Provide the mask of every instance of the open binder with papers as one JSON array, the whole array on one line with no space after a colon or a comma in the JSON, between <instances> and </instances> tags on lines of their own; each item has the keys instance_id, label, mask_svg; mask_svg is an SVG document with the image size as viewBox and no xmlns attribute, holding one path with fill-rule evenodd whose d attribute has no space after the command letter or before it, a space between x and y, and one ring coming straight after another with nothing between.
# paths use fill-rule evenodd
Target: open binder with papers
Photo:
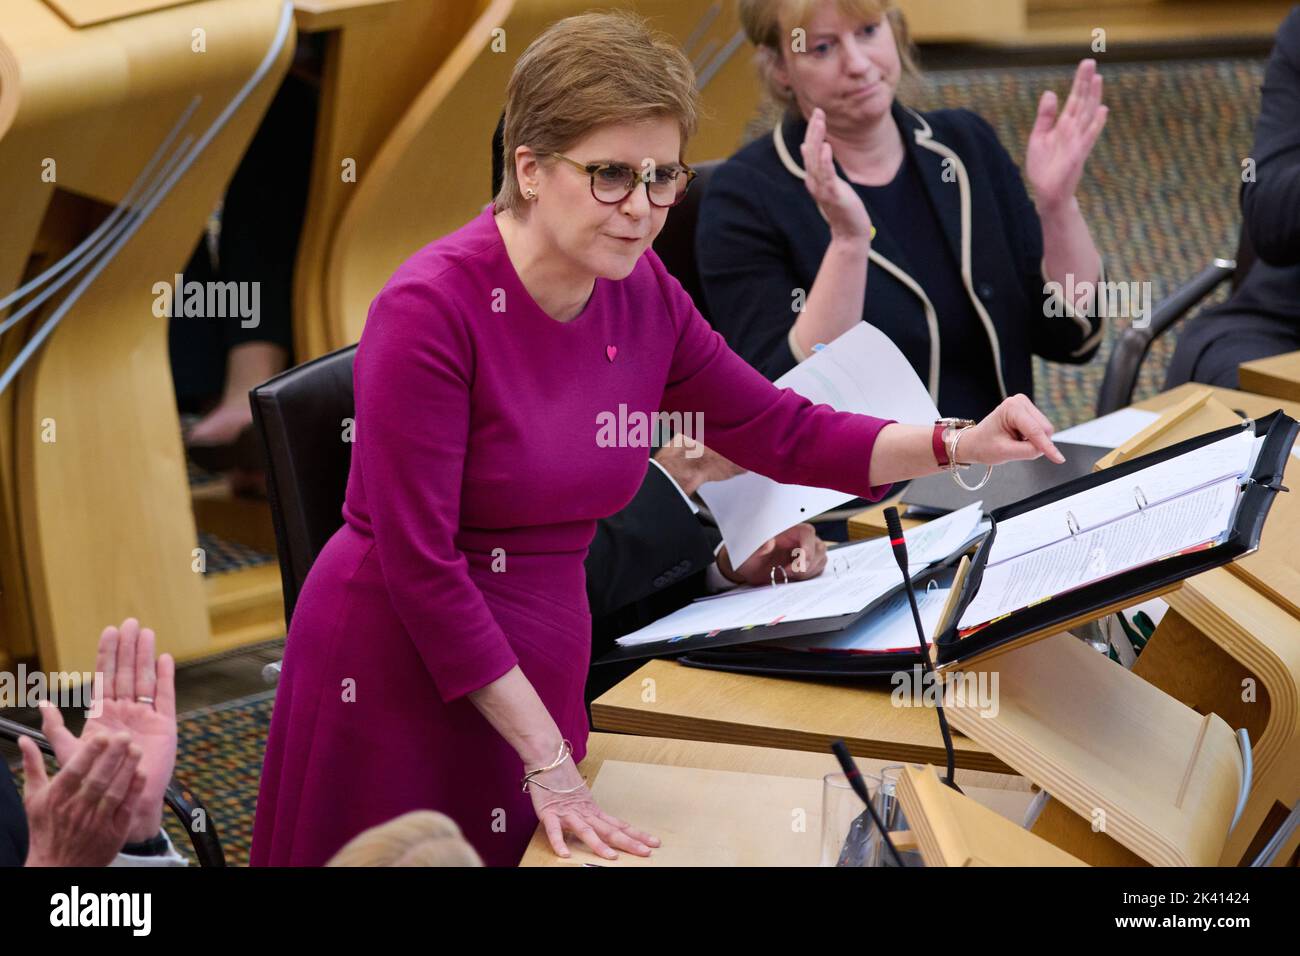
<instances>
[{"instance_id":1,"label":"open binder with papers","mask_svg":"<svg viewBox=\"0 0 1300 956\"><path fill-rule=\"evenodd\" d=\"M1280 490L1287 458L1300 426L1279 410L1263 418L1202 435L1112 467L990 513L991 527L973 557L961 561L935 642L934 659L940 668L971 662L987 654L1027 643L1171 590L1188 577L1231 562L1257 549L1271 502Z\"/></svg>"},{"instance_id":2,"label":"open binder with papers","mask_svg":"<svg viewBox=\"0 0 1300 956\"><path fill-rule=\"evenodd\" d=\"M811 580L782 582L778 576L772 585L742 588L701 599L618 640L616 650L595 663L601 664L660 656L674 656L761 644L755 651L825 670L816 659L834 657L854 671L891 669L921 659L908 610L906 631L895 626L897 606L906 607L901 574L886 539L876 539L842 546L829 551L826 571ZM952 566L988 529L978 502L950 515L908 532L911 577L921 597L925 616L936 625L948 594L942 587L952 577ZM759 658L746 654L744 660L751 663Z\"/></svg>"},{"instance_id":3,"label":"open binder with papers","mask_svg":"<svg viewBox=\"0 0 1300 956\"><path fill-rule=\"evenodd\" d=\"M1202 435L994 510L985 519L977 504L907 531L911 576L927 637L937 635L930 653L941 669L1045 637L1172 590L1189 576L1229 563L1257 549L1264 524L1300 425L1280 412ZM762 674L844 678L896 672L921 661L914 624L887 539L879 538L831 550L827 571L817 579L769 588L750 588L700 600L619 641L617 650L597 663L670 655L689 665Z\"/></svg>"}]
</instances>

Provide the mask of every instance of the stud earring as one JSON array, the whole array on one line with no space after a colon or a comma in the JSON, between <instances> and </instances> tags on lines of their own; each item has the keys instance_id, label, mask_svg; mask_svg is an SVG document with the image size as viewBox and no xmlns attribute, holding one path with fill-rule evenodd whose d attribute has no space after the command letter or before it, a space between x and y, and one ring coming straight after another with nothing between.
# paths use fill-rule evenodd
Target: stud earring
<instances>
[{"instance_id":1,"label":"stud earring","mask_svg":"<svg viewBox=\"0 0 1300 956\"><path fill-rule=\"evenodd\" d=\"M528 200L532 200L536 198L537 194L533 189L529 188L524 190L524 197Z\"/></svg>"}]
</instances>

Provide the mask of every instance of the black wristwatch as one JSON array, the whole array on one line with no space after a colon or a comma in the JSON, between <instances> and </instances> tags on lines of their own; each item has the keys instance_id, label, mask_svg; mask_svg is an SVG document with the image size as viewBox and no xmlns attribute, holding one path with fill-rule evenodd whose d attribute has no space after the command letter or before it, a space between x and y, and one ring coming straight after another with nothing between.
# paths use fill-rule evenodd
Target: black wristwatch
<instances>
[{"instance_id":1,"label":"black wristwatch","mask_svg":"<svg viewBox=\"0 0 1300 956\"><path fill-rule=\"evenodd\" d=\"M120 852L125 855L147 857L154 857L167 855L170 851L170 843L161 829L155 836L146 841L138 843L129 843L123 846Z\"/></svg>"}]
</instances>

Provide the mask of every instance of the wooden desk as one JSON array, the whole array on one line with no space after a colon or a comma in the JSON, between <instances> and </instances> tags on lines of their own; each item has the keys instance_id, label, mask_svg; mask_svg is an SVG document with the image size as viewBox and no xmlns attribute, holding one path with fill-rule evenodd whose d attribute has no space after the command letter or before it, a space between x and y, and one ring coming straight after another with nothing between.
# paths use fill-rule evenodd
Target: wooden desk
<instances>
[{"instance_id":1,"label":"wooden desk","mask_svg":"<svg viewBox=\"0 0 1300 956\"><path fill-rule=\"evenodd\" d=\"M1299 773L1292 758L1300 736L1296 707L1283 693L1291 664L1286 642L1300 635L1300 622L1258 592L1240 585L1240 569L1207 571L1170 597L1172 609L1134 672L1182 702L1202 712L1219 712L1233 727L1248 727L1256 748L1256 793L1225 849L1224 862L1237 862L1252 849L1256 834L1277 809L1272 804L1294 790ZM699 670L656 660L598 699L591 708L596 727L663 736L752 744L777 748L822 751L836 735L846 739L854 753L886 759L938 763L942 760L941 742L932 713L891 707L888 688L806 682ZM1278 399L1218 389L1218 399L1249 414L1264 414L1279 407L1296 417L1300 408ZM954 737L958 766L1003 769L999 760L966 737ZM1221 699L1223 687L1240 688L1243 677L1255 677L1261 705L1231 708ZM1196 386L1184 386L1138 404L1157 411L1183 401ZM1054 802L1048 804L1047 816L1069 815L1060 826L1075 830L1081 819ZM880 506L865 511L856 525L860 536L869 533ZM1095 862L1133 862L1132 856L1111 851L1092 857ZM1236 598L1217 602L1213 596L1230 590ZM1071 852L1077 852L1075 834L1068 834ZM1193 657L1202 664L1185 666Z\"/></svg>"},{"instance_id":2,"label":"wooden desk","mask_svg":"<svg viewBox=\"0 0 1300 956\"><path fill-rule=\"evenodd\" d=\"M1197 575L1165 598L1171 607L1132 672L1201 714L1216 713L1233 727L1248 729L1254 752L1254 775L1251 795L1236 829L1229 835L1220 863L1233 866L1254 856L1300 791L1300 703L1297 699L1295 674L1300 674L1300 567L1293 546L1300 534L1300 514L1289 496L1278 496L1259 550L1231 565ZM1054 801L1046 809L1035 831L1092 863L1132 863L1131 855L1100 835L1090 833L1087 822ZM1300 404L1284 398L1213 388L1214 397L1226 407L1259 416L1280 408L1291 417L1300 417ZM1205 388L1195 384L1182 386L1136 404L1140 408L1162 412ZM863 538L885 532L879 506L850 519L850 532ZM1284 481L1295 488L1300 463L1292 461ZM1281 856L1287 859L1297 843L1295 838Z\"/></svg>"},{"instance_id":3,"label":"wooden desk","mask_svg":"<svg viewBox=\"0 0 1300 956\"><path fill-rule=\"evenodd\" d=\"M728 744L597 733L589 737L587 756L580 766L588 782L594 782L604 761L611 760L817 779L840 770L831 753L815 753ZM959 783L967 793L1011 819L1018 819L1029 799L1030 783L1021 776L965 770L959 774ZM521 862L520 866L573 866L573 862L555 857L540 827ZM858 765L866 773L875 773L893 761L859 758ZM617 808L604 808L617 816Z\"/></svg>"},{"instance_id":4,"label":"wooden desk","mask_svg":"<svg viewBox=\"0 0 1300 956\"><path fill-rule=\"evenodd\" d=\"M1237 828L1230 834L1221 862L1231 866L1254 857L1281 818L1300 795L1300 699L1296 693L1300 667L1300 561L1294 547L1300 535L1300 511L1293 493L1276 496L1258 552L1193 578L1167 597L1170 609L1133 671L1201 713L1216 712L1232 725L1249 730L1254 754L1254 774L1251 795ZM1279 408L1293 418L1300 418L1300 402L1240 391L1213 389L1214 395L1221 403L1250 415L1264 415ZM1139 404L1158 412L1178 402L1202 386L1186 385ZM1283 481L1294 490L1300 480L1300 461L1292 458ZM1300 842L1297 834L1280 856L1287 860Z\"/></svg>"},{"instance_id":5,"label":"wooden desk","mask_svg":"<svg viewBox=\"0 0 1300 956\"><path fill-rule=\"evenodd\" d=\"M850 540L859 540L883 536L887 533L887 528L883 513L886 508L891 506L899 508L902 526L905 531L924 523L923 519L903 517L907 507L900 503L902 491L850 517L846 523Z\"/></svg>"},{"instance_id":6,"label":"wooden desk","mask_svg":"<svg viewBox=\"0 0 1300 956\"><path fill-rule=\"evenodd\" d=\"M652 736L689 739L828 753L830 743L842 737L854 755L888 760L943 765L945 756L934 708L893 706L893 686L886 682L837 683L744 675L687 667L671 661L653 660L592 703L592 722L597 729ZM964 736L954 734L955 761L958 768L1010 773L1004 763Z\"/></svg>"},{"instance_id":7,"label":"wooden desk","mask_svg":"<svg viewBox=\"0 0 1300 956\"><path fill-rule=\"evenodd\" d=\"M1244 579L1254 589L1295 616L1300 617L1300 555L1293 546L1300 537L1300 504L1294 490L1291 494L1279 494L1274 500L1259 550L1234 562L1225 570ZM1228 389L1211 389L1215 398L1225 406L1252 416L1263 416L1279 409L1292 418L1300 419L1300 403ZM1155 411L1162 411L1182 401L1205 386L1187 384L1158 395L1134 406ZM1291 456L1283 480L1291 489L1300 489L1300 461Z\"/></svg>"},{"instance_id":8,"label":"wooden desk","mask_svg":"<svg viewBox=\"0 0 1300 956\"><path fill-rule=\"evenodd\" d=\"M1300 350L1240 364L1239 380L1241 390L1300 403Z\"/></svg>"}]
</instances>

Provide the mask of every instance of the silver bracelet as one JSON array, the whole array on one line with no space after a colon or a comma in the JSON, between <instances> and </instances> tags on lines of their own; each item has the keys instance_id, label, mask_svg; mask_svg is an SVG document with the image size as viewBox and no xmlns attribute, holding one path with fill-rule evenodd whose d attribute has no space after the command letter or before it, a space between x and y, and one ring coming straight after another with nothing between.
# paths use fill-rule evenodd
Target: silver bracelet
<instances>
[{"instance_id":1,"label":"silver bracelet","mask_svg":"<svg viewBox=\"0 0 1300 956\"><path fill-rule=\"evenodd\" d=\"M980 481L974 485L967 484L961 475L959 470L962 466L958 464L958 447L961 437L967 429L963 428L957 431L954 437L949 458L949 472L955 483L964 490L972 492L977 491L984 487L988 482L993 470L994 465L986 465L986 472Z\"/></svg>"}]
</instances>

